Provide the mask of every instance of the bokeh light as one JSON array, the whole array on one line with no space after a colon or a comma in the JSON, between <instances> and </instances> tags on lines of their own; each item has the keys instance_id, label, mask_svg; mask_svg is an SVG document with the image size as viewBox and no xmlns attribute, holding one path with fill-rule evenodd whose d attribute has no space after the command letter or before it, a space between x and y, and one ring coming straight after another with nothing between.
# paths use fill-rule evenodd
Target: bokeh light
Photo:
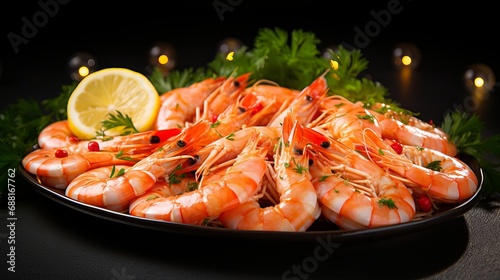
<instances>
[{"instance_id":1,"label":"bokeh light","mask_svg":"<svg viewBox=\"0 0 500 280\"><path fill-rule=\"evenodd\" d=\"M68 65L69 68L70 78L75 81L81 81L82 79L98 69L98 65L96 60L94 56L88 53L84 52L79 52L70 57Z\"/></svg>"},{"instance_id":2,"label":"bokeh light","mask_svg":"<svg viewBox=\"0 0 500 280\"><path fill-rule=\"evenodd\" d=\"M322 50L321 55L323 58L331 60L333 58L332 54L338 49L337 45L330 45Z\"/></svg>"},{"instance_id":3,"label":"bokeh light","mask_svg":"<svg viewBox=\"0 0 500 280\"><path fill-rule=\"evenodd\" d=\"M150 50L149 55L149 60L150 64L153 68L157 68L161 70L164 74L168 74L171 70L175 68L177 63L177 52L175 48L172 44L165 42L159 42L154 45Z\"/></svg>"},{"instance_id":4,"label":"bokeh light","mask_svg":"<svg viewBox=\"0 0 500 280\"><path fill-rule=\"evenodd\" d=\"M465 71L464 74L464 80L465 86L468 92L472 94L480 95L484 95L493 91L496 81L495 75L492 69L488 65L480 63L470 65Z\"/></svg>"},{"instance_id":5,"label":"bokeh light","mask_svg":"<svg viewBox=\"0 0 500 280\"><path fill-rule=\"evenodd\" d=\"M396 69L406 68L414 69L419 66L422 59L420 49L412 43L404 42L398 44L393 48L392 57L392 63Z\"/></svg>"},{"instance_id":6,"label":"bokeh light","mask_svg":"<svg viewBox=\"0 0 500 280\"><path fill-rule=\"evenodd\" d=\"M225 39L224 39L218 44L217 49L217 53L219 53L226 57L227 60L232 61L234 58L234 53L238 51L243 45L242 41L236 38L230 37Z\"/></svg>"}]
</instances>

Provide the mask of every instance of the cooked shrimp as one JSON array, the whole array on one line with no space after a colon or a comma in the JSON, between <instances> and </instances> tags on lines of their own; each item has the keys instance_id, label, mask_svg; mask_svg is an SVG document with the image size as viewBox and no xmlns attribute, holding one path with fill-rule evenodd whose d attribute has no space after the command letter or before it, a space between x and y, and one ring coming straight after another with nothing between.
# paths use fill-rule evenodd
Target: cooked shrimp
<instances>
[{"instance_id":1,"label":"cooked shrimp","mask_svg":"<svg viewBox=\"0 0 500 280\"><path fill-rule=\"evenodd\" d=\"M324 129L327 133L335 139L354 149L355 145L361 143L362 136L364 129L378 128L378 124L375 123L367 119L363 119L358 115L353 114L349 113L335 113L330 115L324 119L322 124L315 125L316 129L320 128Z\"/></svg>"},{"instance_id":2,"label":"cooked shrimp","mask_svg":"<svg viewBox=\"0 0 500 280\"><path fill-rule=\"evenodd\" d=\"M132 165L149 155L162 146L172 137L180 133L180 129L176 128L164 130L143 132L124 136L117 136L104 140L100 139L90 140L79 140L75 137L64 135L67 131L63 129L53 137L49 137L48 132L56 130L57 127L66 127L66 121L61 121L48 126L49 127L45 129L41 138L45 148L34 150L23 158L22 163L25 169L32 174L39 176L40 180L50 187L64 189L77 176L86 171L97 167L117 164Z\"/></svg>"},{"instance_id":3,"label":"cooked shrimp","mask_svg":"<svg viewBox=\"0 0 500 280\"><path fill-rule=\"evenodd\" d=\"M366 103L361 105L377 112L393 118L403 123L431 133L440 134L446 137L449 137L446 133L439 128L412 115L400 110L394 109L389 105L384 103L377 102L369 104Z\"/></svg>"},{"instance_id":4,"label":"cooked shrimp","mask_svg":"<svg viewBox=\"0 0 500 280\"><path fill-rule=\"evenodd\" d=\"M267 125L276 112L280 111L291 103L298 95L300 91L283 87L269 81L265 80L261 80L254 83L251 87L247 87L243 92L243 95L254 94L263 105L266 109L261 111L259 115L254 117L253 125Z\"/></svg>"},{"instance_id":5,"label":"cooked shrimp","mask_svg":"<svg viewBox=\"0 0 500 280\"><path fill-rule=\"evenodd\" d=\"M225 111L227 107L237 101L240 95L246 87L248 85L248 81L252 73L246 73L236 77L229 77L223 82L221 86L214 91L209 94L203 102L203 115L200 117L215 122L220 114ZM197 119L193 120L197 122Z\"/></svg>"},{"instance_id":6,"label":"cooked shrimp","mask_svg":"<svg viewBox=\"0 0 500 280\"><path fill-rule=\"evenodd\" d=\"M217 119L211 120L213 131L220 136L212 138L215 140L221 137L225 137L236 131L240 130L243 127L252 125L252 119L254 115L259 114L262 109L260 101L252 93L244 96L240 95L233 103L226 105L226 110L217 115Z\"/></svg>"},{"instance_id":7,"label":"cooked shrimp","mask_svg":"<svg viewBox=\"0 0 500 280\"><path fill-rule=\"evenodd\" d=\"M38 139L38 146L43 149L57 148L66 146L70 143L76 143L80 140L73 134L69 127L67 120L60 120L62 121L57 121L50 124L43 128L39 134Z\"/></svg>"},{"instance_id":8,"label":"cooked shrimp","mask_svg":"<svg viewBox=\"0 0 500 280\"><path fill-rule=\"evenodd\" d=\"M184 172L196 170L195 174L197 178L208 175L210 171L211 167L228 162L234 159L242 152L245 147L247 142L257 134L261 140L266 138L266 141L270 141L272 146L276 144L281 135L281 129L277 127L251 126L234 132L227 136L219 139L207 145L198 151L196 155L196 162L190 162L181 170Z\"/></svg>"},{"instance_id":9,"label":"cooked shrimp","mask_svg":"<svg viewBox=\"0 0 500 280\"><path fill-rule=\"evenodd\" d=\"M267 125L281 127L282 124L286 116L291 111L301 125L306 125L312 120L319 107L321 101L326 95L329 89L327 86L327 82L324 76L326 73L317 78L308 86L302 90L292 102L286 106L282 106L282 110L277 112L269 122Z\"/></svg>"},{"instance_id":10,"label":"cooked shrimp","mask_svg":"<svg viewBox=\"0 0 500 280\"><path fill-rule=\"evenodd\" d=\"M185 123L191 121L195 114L197 108L203 106L203 102L210 94L221 86L226 79L225 77L219 77L217 78L209 78L186 87L177 88L160 95L161 106L157 117L155 127L156 129L179 128L185 127Z\"/></svg>"},{"instance_id":11,"label":"cooked shrimp","mask_svg":"<svg viewBox=\"0 0 500 280\"><path fill-rule=\"evenodd\" d=\"M257 199L252 199L239 205L232 209L225 211L218 217L223 226L231 229L248 230L293 231L306 231L310 226L320 215L320 210L315 190L308 170L309 166L309 159L308 154L303 150L306 148L307 140L302 132L302 128L298 122L291 119L291 114L284 119L283 130L283 137L281 141L275 158L276 180L276 185L277 191L280 196L280 202L276 205L261 208Z\"/></svg>"},{"instance_id":12,"label":"cooked shrimp","mask_svg":"<svg viewBox=\"0 0 500 280\"><path fill-rule=\"evenodd\" d=\"M155 130L136 133L122 136L96 137L95 139L85 140L79 139L73 135L69 128L67 119L50 124L41 131L38 138L38 144L40 148L45 149L57 148L64 149L73 153L81 153L91 151L103 151L116 152L120 151L123 153L128 154L151 153L157 148L164 145L169 138L180 133L180 128L173 128L161 130Z\"/></svg>"},{"instance_id":13,"label":"cooked shrimp","mask_svg":"<svg viewBox=\"0 0 500 280\"><path fill-rule=\"evenodd\" d=\"M337 95L333 95L323 99L321 103L322 108L319 110L323 112L315 120L308 124L308 127L317 127L325 129L332 137L346 144L352 148L358 142L361 137L361 135L365 129L370 129L381 135L381 130L377 120L367 109L363 108L360 104L351 102L345 98Z\"/></svg>"},{"instance_id":14,"label":"cooked shrimp","mask_svg":"<svg viewBox=\"0 0 500 280\"><path fill-rule=\"evenodd\" d=\"M358 229L384 226L407 222L413 219L416 210L411 191L401 182L391 177L387 172L352 149L334 139L328 141L322 141L320 145L311 145L313 163L310 170L314 178L313 182L321 205L323 215L343 229Z\"/></svg>"},{"instance_id":15,"label":"cooked shrimp","mask_svg":"<svg viewBox=\"0 0 500 280\"><path fill-rule=\"evenodd\" d=\"M186 128L178 135L169 140L165 145L153 153L133 165L121 170L112 177L105 175L110 173L110 166L92 173L91 170L81 174L72 181L66 189L66 195L79 201L85 203L119 211L127 210L122 208L127 206L131 199L143 194L154 186L155 183L162 180L166 180L169 174L181 166L184 161L193 158L189 155L195 152L203 146L202 138L209 131L210 127L209 123L205 122L199 122L189 128Z\"/></svg>"},{"instance_id":16,"label":"cooked shrimp","mask_svg":"<svg viewBox=\"0 0 500 280\"><path fill-rule=\"evenodd\" d=\"M239 97L238 101L228 106L223 113L219 115L216 121L210 124L210 129L203 138L203 146L198 153L193 154L193 159L186 162L182 172L193 171L200 168L197 173L197 177L205 172L201 170L216 163L219 160L224 160L234 159L237 154L241 152L246 142L252 133L246 133L247 129L243 132L238 132L243 128L254 127L246 125L251 125L251 119L254 115L259 114L260 103L253 94L249 94ZM277 130L274 129L267 129L267 134ZM205 118L199 121L208 122ZM263 127L261 133L266 133ZM276 134L272 134L277 138ZM199 168L203 164L204 167Z\"/></svg>"},{"instance_id":17,"label":"cooked shrimp","mask_svg":"<svg viewBox=\"0 0 500 280\"><path fill-rule=\"evenodd\" d=\"M120 175L122 171L130 167L122 165L114 165L112 166L106 166L93 169L81 174L71 181L65 192L66 196L87 204L112 210L122 212L126 210L130 199L135 196L136 192L140 193L142 186L147 186L148 190L155 182L151 182L151 178L145 176L141 177L137 177L135 173L127 172L126 174ZM110 178L120 178L114 181L113 188L108 182ZM133 185L129 183L132 182L131 175L134 175Z\"/></svg>"},{"instance_id":18,"label":"cooked shrimp","mask_svg":"<svg viewBox=\"0 0 500 280\"><path fill-rule=\"evenodd\" d=\"M394 152L388 144L379 143L376 147L361 147L359 151L369 156L369 158L382 167L390 170L395 173L400 180L419 193L425 192L430 198L440 202L451 203L461 202L469 198L476 193L478 185L478 178L468 165L463 162L459 159L445 154L436 150L414 146L403 145L403 151L401 155Z\"/></svg>"},{"instance_id":19,"label":"cooked shrimp","mask_svg":"<svg viewBox=\"0 0 500 280\"><path fill-rule=\"evenodd\" d=\"M378 121L382 132L382 137L397 141L402 144L427 148L436 150L451 156L456 156L457 152L457 148L448 135L441 130L422 125L423 122L415 120L417 118L413 118L413 121L406 123L394 117L394 114L386 113L379 113L373 110L370 110Z\"/></svg>"},{"instance_id":20,"label":"cooked shrimp","mask_svg":"<svg viewBox=\"0 0 500 280\"><path fill-rule=\"evenodd\" d=\"M94 168L116 164L121 164L131 166L142 158L146 157L146 155L140 155L122 156L115 152L94 152L72 153L66 150L57 148L49 149L37 149L25 156L22 161L23 167L30 173L38 176L44 185L55 188L61 189L65 189L71 181L79 175Z\"/></svg>"},{"instance_id":21,"label":"cooked shrimp","mask_svg":"<svg viewBox=\"0 0 500 280\"><path fill-rule=\"evenodd\" d=\"M251 139L248 144L232 166L228 168L226 173L220 180L214 181L200 187L199 189L174 196L151 196L147 195L140 196L132 201L129 208L129 212L131 215L153 219L169 221L180 223L201 225L212 219L216 219L221 213L245 202L259 190L259 184L266 170L266 163L264 158L270 148L269 141L257 147L258 139Z\"/></svg>"}]
</instances>

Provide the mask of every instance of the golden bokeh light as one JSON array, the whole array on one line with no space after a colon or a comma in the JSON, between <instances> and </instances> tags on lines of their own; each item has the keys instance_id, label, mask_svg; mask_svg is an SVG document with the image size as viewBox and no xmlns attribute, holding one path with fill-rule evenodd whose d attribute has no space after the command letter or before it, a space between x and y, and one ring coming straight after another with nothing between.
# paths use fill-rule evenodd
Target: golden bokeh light
<instances>
[{"instance_id":1,"label":"golden bokeh light","mask_svg":"<svg viewBox=\"0 0 500 280\"><path fill-rule=\"evenodd\" d=\"M492 92L495 85L496 81L495 75L492 69L488 66L484 64L480 63L476 63L469 66L464 73L464 83L467 91L472 94L479 95L484 95Z\"/></svg>"},{"instance_id":2,"label":"golden bokeh light","mask_svg":"<svg viewBox=\"0 0 500 280\"><path fill-rule=\"evenodd\" d=\"M69 73L72 80L76 81L80 81L91 73L97 70L98 68L96 59L91 54L84 52L79 52L70 57L68 65L69 69Z\"/></svg>"},{"instance_id":3,"label":"golden bokeh light","mask_svg":"<svg viewBox=\"0 0 500 280\"><path fill-rule=\"evenodd\" d=\"M393 54L392 61L393 66L398 69L401 68L409 68L414 69L418 67L421 61L421 53L418 47L412 43L405 42L396 45L393 50Z\"/></svg>"},{"instance_id":4,"label":"golden bokeh light","mask_svg":"<svg viewBox=\"0 0 500 280\"><path fill-rule=\"evenodd\" d=\"M85 77L89 75L90 73L90 72L89 68L85 66L81 66L78 70L78 74L82 77Z\"/></svg>"},{"instance_id":5,"label":"golden bokeh light","mask_svg":"<svg viewBox=\"0 0 500 280\"><path fill-rule=\"evenodd\" d=\"M175 68L177 63L177 52L173 45L169 43L165 42L157 42L150 50L149 55L149 59L150 65L154 68L160 69L164 74L168 74L171 70Z\"/></svg>"},{"instance_id":6,"label":"golden bokeh light","mask_svg":"<svg viewBox=\"0 0 500 280\"><path fill-rule=\"evenodd\" d=\"M163 54L159 56L158 59L158 63L162 65L166 65L168 63L169 59L167 55Z\"/></svg>"}]
</instances>

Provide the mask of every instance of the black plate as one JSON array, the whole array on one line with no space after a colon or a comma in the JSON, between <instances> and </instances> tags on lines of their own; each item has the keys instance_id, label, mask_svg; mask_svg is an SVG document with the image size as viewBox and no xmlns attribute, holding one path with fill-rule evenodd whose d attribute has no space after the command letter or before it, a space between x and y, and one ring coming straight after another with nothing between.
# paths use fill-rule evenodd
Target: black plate
<instances>
[{"instance_id":1,"label":"black plate","mask_svg":"<svg viewBox=\"0 0 500 280\"><path fill-rule=\"evenodd\" d=\"M80 202L66 196L63 190L48 187L41 184L36 177L28 172L21 165L20 169L22 176L33 186L35 190L52 200L63 205L81 212L114 222L126 224L131 226L173 233L210 237L262 239L280 241L310 241L324 238L331 242L355 243L371 241L377 239L413 232L437 225L447 221L461 216L474 207L480 201L483 178L482 170L478 167L477 162L468 162L480 181L476 193L468 200L460 204L450 204L446 209L442 206L439 212L430 217L399 224L375 228L356 230L342 230L332 223L319 219L305 232L250 231L244 230L236 230L214 227L192 225L169 222L138 217L123 213L113 211Z\"/></svg>"}]
</instances>

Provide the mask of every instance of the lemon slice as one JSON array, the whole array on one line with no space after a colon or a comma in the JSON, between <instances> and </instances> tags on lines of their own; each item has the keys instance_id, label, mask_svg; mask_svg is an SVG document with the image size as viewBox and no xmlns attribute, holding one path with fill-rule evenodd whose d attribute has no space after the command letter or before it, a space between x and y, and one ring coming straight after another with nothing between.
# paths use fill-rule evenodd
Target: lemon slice
<instances>
[{"instance_id":1,"label":"lemon slice","mask_svg":"<svg viewBox=\"0 0 500 280\"><path fill-rule=\"evenodd\" d=\"M140 132L152 129L160 107L160 100L158 92L147 77L140 73L124 68L107 68L92 73L83 79L77 86L70 96L67 107L68 123L71 130L75 135L81 139L88 139L95 138L96 132L102 130L102 121L109 119L110 114L117 115L118 111L124 116L129 116L132 121L135 128ZM121 134L125 131L123 127L119 127L104 131L106 135L113 136Z\"/></svg>"}]
</instances>

